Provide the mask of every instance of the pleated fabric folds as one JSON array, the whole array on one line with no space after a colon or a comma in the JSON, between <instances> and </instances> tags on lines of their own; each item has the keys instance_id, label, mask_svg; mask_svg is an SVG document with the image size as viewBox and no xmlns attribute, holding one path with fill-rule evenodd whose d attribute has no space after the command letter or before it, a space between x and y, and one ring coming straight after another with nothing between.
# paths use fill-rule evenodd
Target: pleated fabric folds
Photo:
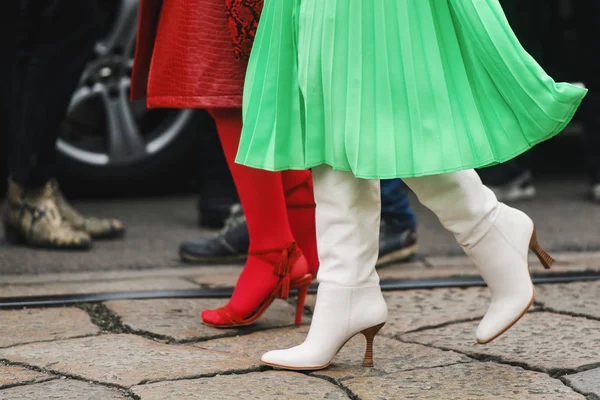
<instances>
[{"instance_id":1,"label":"pleated fabric folds","mask_svg":"<svg viewBox=\"0 0 600 400\"><path fill-rule=\"evenodd\" d=\"M497 0L266 0L248 68L244 96L244 128L236 162L249 166L268 170L305 169L325 163L338 170L351 171L359 178L416 177L492 165L512 158L559 133L572 117L587 91L566 83L556 83L521 46L511 29Z\"/></svg>"}]
</instances>

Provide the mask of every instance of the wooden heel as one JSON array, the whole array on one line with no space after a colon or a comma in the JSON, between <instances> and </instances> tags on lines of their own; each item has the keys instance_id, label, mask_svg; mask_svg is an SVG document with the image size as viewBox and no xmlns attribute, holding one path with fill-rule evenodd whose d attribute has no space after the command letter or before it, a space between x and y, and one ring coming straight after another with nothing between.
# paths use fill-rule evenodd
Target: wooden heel
<instances>
[{"instance_id":1,"label":"wooden heel","mask_svg":"<svg viewBox=\"0 0 600 400\"><path fill-rule=\"evenodd\" d=\"M363 364L364 367L373 367L373 342L376 335L386 323L383 323L378 325L368 328L360 332L366 337L366 350L364 359Z\"/></svg>"},{"instance_id":2,"label":"wooden heel","mask_svg":"<svg viewBox=\"0 0 600 400\"><path fill-rule=\"evenodd\" d=\"M304 307L306 296L313 278L311 274L307 274L297 285L298 289L297 302L296 308L295 323L296 326L301 325L304 311Z\"/></svg>"},{"instance_id":3,"label":"wooden heel","mask_svg":"<svg viewBox=\"0 0 600 400\"><path fill-rule=\"evenodd\" d=\"M545 269L550 269L550 267L555 261L549 254L540 247L537 240L537 236L535 227L530 242L530 249L534 252Z\"/></svg>"}]
</instances>

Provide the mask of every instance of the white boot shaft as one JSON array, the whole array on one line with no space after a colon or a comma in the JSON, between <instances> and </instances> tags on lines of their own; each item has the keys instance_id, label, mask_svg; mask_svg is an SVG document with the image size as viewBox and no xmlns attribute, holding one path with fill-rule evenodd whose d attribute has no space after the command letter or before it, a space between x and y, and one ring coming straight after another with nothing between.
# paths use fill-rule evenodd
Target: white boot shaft
<instances>
[{"instance_id":1,"label":"white boot shaft","mask_svg":"<svg viewBox=\"0 0 600 400\"><path fill-rule=\"evenodd\" d=\"M379 232L381 209L380 186L379 180L368 180L358 179L350 172L335 171L327 166L321 166L313 169L313 177L316 208L316 234L320 265L317 277L319 283L335 286L355 287L364 286L379 286L379 278L375 270L379 249Z\"/></svg>"},{"instance_id":2,"label":"white boot shaft","mask_svg":"<svg viewBox=\"0 0 600 400\"><path fill-rule=\"evenodd\" d=\"M514 324L528 309L533 301L534 291L528 267L527 256L534 229L533 222L526 214L498 202L493 192L483 185L475 170L468 170L454 173L420 178L413 178L405 180L407 184L415 193L422 203L436 214L445 228L454 233L457 240L477 268L492 292L492 301L477 330L476 337L478 342L486 343L496 338Z\"/></svg>"},{"instance_id":3,"label":"white boot shaft","mask_svg":"<svg viewBox=\"0 0 600 400\"><path fill-rule=\"evenodd\" d=\"M364 330L383 324L387 318L387 307L379 286L379 279L375 269L378 253L380 213L380 193L378 180L360 180L347 172L333 171L329 166L321 166L312 170L315 190L317 233L320 267L318 275L319 285L315 310L308 336L304 343L291 349L267 352L261 360L269 365L296 370L312 370L326 367L348 339Z\"/></svg>"}]
</instances>

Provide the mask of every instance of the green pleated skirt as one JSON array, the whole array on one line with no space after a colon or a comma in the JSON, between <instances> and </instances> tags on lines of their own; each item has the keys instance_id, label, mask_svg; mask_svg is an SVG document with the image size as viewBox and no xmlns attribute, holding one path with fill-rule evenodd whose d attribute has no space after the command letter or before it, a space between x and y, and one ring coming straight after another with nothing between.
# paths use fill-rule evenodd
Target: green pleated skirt
<instances>
[{"instance_id":1,"label":"green pleated skirt","mask_svg":"<svg viewBox=\"0 0 600 400\"><path fill-rule=\"evenodd\" d=\"M326 163L337 170L351 171L359 178L378 178L413 177L487 166L508 160L559 133L571 119L587 90L565 83L555 83L522 47L513 33L497 0L266 0L248 68L244 94L244 127L236 161L247 166L270 170L305 169Z\"/></svg>"}]
</instances>

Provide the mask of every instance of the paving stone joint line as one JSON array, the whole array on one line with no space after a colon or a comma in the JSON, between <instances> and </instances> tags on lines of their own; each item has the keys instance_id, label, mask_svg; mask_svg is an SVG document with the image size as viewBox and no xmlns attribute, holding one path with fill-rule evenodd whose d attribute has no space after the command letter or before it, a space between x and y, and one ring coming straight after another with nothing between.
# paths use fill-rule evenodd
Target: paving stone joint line
<instances>
[{"instance_id":1,"label":"paving stone joint line","mask_svg":"<svg viewBox=\"0 0 600 400\"><path fill-rule=\"evenodd\" d=\"M338 387L345 392L349 399L354 400L363 400L359 396L355 394L352 390L344 385L340 380L324 375L320 375L319 372L313 372L311 373L305 373L305 375L324 380Z\"/></svg>"},{"instance_id":2,"label":"paving stone joint line","mask_svg":"<svg viewBox=\"0 0 600 400\"><path fill-rule=\"evenodd\" d=\"M400 336L411 333L416 333L428 330L432 330L456 324L478 321L482 318L478 316L478 317L459 319L448 321L438 324L430 325L426 325L394 335L387 335L383 334L382 336L392 339L399 340Z\"/></svg>"},{"instance_id":3,"label":"paving stone joint line","mask_svg":"<svg viewBox=\"0 0 600 400\"><path fill-rule=\"evenodd\" d=\"M103 303L79 303L74 306L86 312L89 315L91 322L106 332L115 333L130 333L129 328L124 325L120 316L114 313Z\"/></svg>"},{"instance_id":4,"label":"paving stone joint line","mask_svg":"<svg viewBox=\"0 0 600 400\"><path fill-rule=\"evenodd\" d=\"M57 341L68 339L73 339L88 338L93 337L100 336L104 334L104 332L100 332L96 333L85 334L76 336L68 336L68 338L58 338L43 340L34 340L25 342L21 342L13 344L6 346L0 346L0 350L10 349L13 348L25 345L40 343L51 343Z\"/></svg>"},{"instance_id":5,"label":"paving stone joint line","mask_svg":"<svg viewBox=\"0 0 600 400\"><path fill-rule=\"evenodd\" d=\"M569 384L568 380L563 376L558 378L566 387L568 387L575 392L580 394L583 396L585 396L586 400L600 400L600 397L596 395L593 393L587 393L577 389Z\"/></svg>"},{"instance_id":6,"label":"paving stone joint line","mask_svg":"<svg viewBox=\"0 0 600 400\"><path fill-rule=\"evenodd\" d=\"M110 333L119 334L123 333L135 335L167 344L191 344L200 343L212 340L248 335L257 332L268 330L271 327L255 327L249 326L242 330L223 330L223 334L204 336L200 336L179 340L171 336L143 330L133 329L123 323L121 317L108 308L104 303L80 303L75 306L87 312L92 322L106 333ZM295 325L291 324L289 325L282 325L281 328L290 327Z\"/></svg>"},{"instance_id":7,"label":"paving stone joint line","mask_svg":"<svg viewBox=\"0 0 600 400\"><path fill-rule=\"evenodd\" d=\"M565 375L573 374L585 371L599 367L600 363L592 363L581 366L577 368L567 369L557 369L535 368L521 362L508 360L505 359L500 356L485 354L475 352L471 353L455 349L412 341L401 338L397 338L398 341L410 344L417 344L436 349L446 351L452 351L481 362L493 362L493 363L519 367L525 370L542 373L546 374L555 379L559 379Z\"/></svg>"},{"instance_id":8,"label":"paving stone joint line","mask_svg":"<svg viewBox=\"0 0 600 400\"><path fill-rule=\"evenodd\" d=\"M1 385L0 386L0 391L12 388L31 385L36 384L48 382L50 381L59 379L59 377L56 377L50 376L47 378L41 378L27 381L23 381L16 383Z\"/></svg>"},{"instance_id":9,"label":"paving stone joint line","mask_svg":"<svg viewBox=\"0 0 600 400\"><path fill-rule=\"evenodd\" d=\"M567 311L559 310L549 306L545 306L543 302L534 301L534 304L539 307L541 307L539 311L551 313L568 316L582 318L593 321L599 321L600 323L600 318L588 314L584 314Z\"/></svg>"},{"instance_id":10,"label":"paving stone joint line","mask_svg":"<svg viewBox=\"0 0 600 400\"><path fill-rule=\"evenodd\" d=\"M193 375L182 377L162 379L155 379L157 380L148 379L144 380L134 386L141 386L165 382L172 382L192 380L200 379L213 378L218 376L241 375L246 375L252 373L259 373L273 370L269 367L264 366L260 366L240 369L234 369L211 373L209 374L203 374Z\"/></svg>"},{"instance_id":11,"label":"paving stone joint line","mask_svg":"<svg viewBox=\"0 0 600 400\"><path fill-rule=\"evenodd\" d=\"M42 368L21 362L14 362L7 359L0 359L0 362L8 366L20 367L26 369L37 372L52 375L52 379L47 380L70 379L90 384L92 384L118 390L131 396L135 396L128 388L120 385L103 382L98 381L80 376L62 372L46 368ZM42 383L42 381L34 383Z\"/></svg>"}]
</instances>

